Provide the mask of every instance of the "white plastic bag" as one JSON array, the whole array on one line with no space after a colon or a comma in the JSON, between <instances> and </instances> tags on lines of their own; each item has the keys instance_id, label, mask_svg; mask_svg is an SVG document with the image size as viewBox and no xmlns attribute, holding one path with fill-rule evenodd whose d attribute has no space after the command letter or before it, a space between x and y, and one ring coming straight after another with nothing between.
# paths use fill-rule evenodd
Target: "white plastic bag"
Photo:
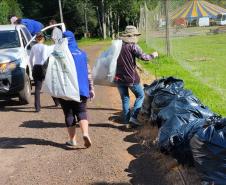
<instances>
[{"instance_id":1,"label":"white plastic bag","mask_svg":"<svg viewBox=\"0 0 226 185\"><path fill-rule=\"evenodd\" d=\"M48 67L47 70L43 86L43 91L50 94L51 96L64 99L67 100L73 100L79 102L80 102L79 86L78 84L76 67L75 66L73 57L68 47L68 44L67 39L63 39L62 42L60 42L55 46L54 51L52 55L49 59Z\"/></svg>"},{"instance_id":2,"label":"white plastic bag","mask_svg":"<svg viewBox=\"0 0 226 185\"><path fill-rule=\"evenodd\" d=\"M115 76L116 72L117 62L118 57L121 51L122 45L122 40L114 40L113 39L112 44L108 50L104 51L98 59L97 59L93 68L92 74L93 76L95 86L96 85L111 86L115 86L114 81Z\"/></svg>"}]
</instances>

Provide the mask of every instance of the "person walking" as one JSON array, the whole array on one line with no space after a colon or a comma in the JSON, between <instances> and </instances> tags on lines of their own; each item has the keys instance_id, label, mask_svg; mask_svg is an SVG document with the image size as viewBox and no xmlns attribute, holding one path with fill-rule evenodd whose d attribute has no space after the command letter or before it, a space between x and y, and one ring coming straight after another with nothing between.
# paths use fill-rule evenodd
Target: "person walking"
<instances>
[{"instance_id":1,"label":"person walking","mask_svg":"<svg viewBox=\"0 0 226 185\"><path fill-rule=\"evenodd\" d=\"M28 30L31 34L33 36L40 32L41 32L41 31L43 28L44 27L43 24L35 20L31 19L19 18L15 16L12 16L10 20L11 24L22 24L26 26Z\"/></svg>"},{"instance_id":2,"label":"person walking","mask_svg":"<svg viewBox=\"0 0 226 185\"><path fill-rule=\"evenodd\" d=\"M117 60L117 65L115 79L114 81L117 85L120 95L122 103L123 114L123 118L124 122L128 128L136 125L140 125L137 119L140 110L144 99L144 93L143 88L140 83L140 78L136 70L136 58L146 61L150 61L159 55L156 51L151 54L145 54L137 43L139 38L137 37L141 35L135 26L127 26L125 30L121 35L121 38L123 42L121 51ZM130 108L130 101L129 90L135 95L136 99L133 106L132 111Z\"/></svg>"},{"instance_id":3,"label":"person walking","mask_svg":"<svg viewBox=\"0 0 226 185\"><path fill-rule=\"evenodd\" d=\"M45 74L47 66L47 62L48 58L53 51L54 49L54 45L50 46L45 45L44 43L45 39L43 33L37 33L36 36L35 41L36 39L37 44L34 45L31 50L29 60L30 63L32 68L32 74L35 84L35 99L34 103L35 109L36 112L40 112L41 108L40 101L40 94L42 86L43 81L45 78Z\"/></svg>"},{"instance_id":4,"label":"person walking","mask_svg":"<svg viewBox=\"0 0 226 185\"><path fill-rule=\"evenodd\" d=\"M66 142L67 145L72 146L76 146L77 142L76 133L76 124L78 121L82 131L84 143L84 146L87 148L91 146L91 140L88 131L88 127L89 121L88 123L87 108L87 102L88 98L93 99L95 95L94 90L93 83L90 70L88 64L87 56L86 53L78 48L74 35L71 31L67 31L63 33L63 37L67 38L68 42L68 46L71 53L73 57L77 73L78 85L79 83L80 102L73 101L69 100L59 99L62 108L65 116L65 122L66 124L69 137L69 141Z\"/></svg>"},{"instance_id":5,"label":"person walking","mask_svg":"<svg viewBox=\"0 0 226 185\"><path fill-rule=\"evenodd\" d=\"M57 28L59 27L55 27L52 29L51 38L54 43L55 44L59 43L62 39L63 38L63 34L61 30L62 29ZM56 107L58 107L60 103L59 102L58 98L52 97ZM53 19L52 18L49 22L49 26L57 24L57 21Z\"/></svg>"},{"instance_id":6,"label":"person walking","mask_svg":"<svg viewBox=\"0 0 226 185\"><path fill-rule=\"evenodd\" d=\"M54 43L58 43L62 38L63 37L63 33L62 33L61 29L57 28L59 27L54 27L51 34L51 38ZM53 19L52 18L49 22L49 24L50 26L58 23L57 22L57 21Z\"/></svg>"}]
</instances>

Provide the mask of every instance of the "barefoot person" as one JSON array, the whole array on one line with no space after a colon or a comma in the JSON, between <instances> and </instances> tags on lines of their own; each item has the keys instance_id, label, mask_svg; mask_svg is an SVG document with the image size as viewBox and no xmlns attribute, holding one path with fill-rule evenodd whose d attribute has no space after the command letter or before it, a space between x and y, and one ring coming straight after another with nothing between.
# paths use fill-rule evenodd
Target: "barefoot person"
<instances>
[{"instance_id":1,"label":"barefoot person","mask_svg":"<svg viewBox=\"0 0 226 185\"><path fill-rule=\"evenodd\" d=\"M117 62L117 66L115 80L117 84L119 92L121 97L123 113L124 123L128 126L135 125L139 125L139 122L137 121L137 117L142 105L144 98L144 93L143 88L140 83L140 79L138 74L136 70L136 58L146 61L152 60L154 58L158 56L157 51L151 54L147 54L143 53L141 48L137 45L138 40L138 36L141 35L138 31L135 26L127 26L124 32L121 36L123 42L121 52L118 58ZM133 107L130 111L130 102L129 89L135 95L136 99Z\"/></svg>"},{"instance_id":2,"label":"barefoot person","mask_svg":"<svg viewBox=\"0 0 226 185\"><path fill-rule=\"evenodd\" d=\"M69 137L69 141L66 142L67 145L74 146L77 144L76 139L76 122L79 122L82 131L84 143L84 146L87 148L91 146L91 140L89 136L88 129L87 107L87 101L89 98L91 99L95 97L93 83L89 69L88 64L87 57L86 53L78 48L74 35L71 31L67 31L63 33L63 36L68 39L68 45L69 49L72 54L76 68L77 72L77 77L79 86L80 100L82 102L79 102L68 100L59 99L62 108L65 116L65 120L68 132Z\"/></svg>"}]
</instances>

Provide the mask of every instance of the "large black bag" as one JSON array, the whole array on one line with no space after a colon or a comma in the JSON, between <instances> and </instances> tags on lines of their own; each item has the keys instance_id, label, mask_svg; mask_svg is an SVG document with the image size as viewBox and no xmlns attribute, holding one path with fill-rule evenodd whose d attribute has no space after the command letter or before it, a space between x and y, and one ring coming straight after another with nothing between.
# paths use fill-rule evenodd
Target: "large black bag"
<instances>
[{"instance_id":1,"label":"large black bag","mask_svg":"<svg viewBox=\"0 0 226 185\"><path fill-rule=\"evenodd\" d=\"M154 81L151 85L145 88L146 96L148 95L149 99L149 112L151 123L156 125L160 128L157 139L157 143L159 148L163 152L171 153L181 163L192 163L192 158L191 151L189 147L189 142L193 135L202 127L205 122L205 119L209 117L215 115L208 108L201 103L199 99L194 96L191 91L184 89L184 84L182 80L171 77Z\"/></svg>"},{"instance_id":2,"label":"large black bag","mask_svg":"<svg viewBox=\"0 0 226 185\"><path fill-rule=\"evenodd\" d=\"M156 120L156 115L160 109L160 107L164 107L172 101L181 89L183 89L184 84L182 80L174 78L175 77L167 77L169 78L164 78L156 80L150 85L145 85L144 91L145 93L145 98L142 107L142 112L149 116L150 118L150 120L153 124ZM157 104L160 106L155 106L155 104ZM152 104L153 102L154 100L154 104Z\"/></svg>"},{"instance_id":3,"label":"large black bag","mask_svg":"<svg viewBox=\"0 0 226 185\"><path fill-rule=\"evenodd\" d=\"M202 180L206 182L206 184L210 184L214 183L214 185L226 185L226 118L223 119L219 117L213 117L208 119L203 128L198 131L191 140L190 143L191 148L196 167L200 173Z\"/></svg>"}]
</instances>

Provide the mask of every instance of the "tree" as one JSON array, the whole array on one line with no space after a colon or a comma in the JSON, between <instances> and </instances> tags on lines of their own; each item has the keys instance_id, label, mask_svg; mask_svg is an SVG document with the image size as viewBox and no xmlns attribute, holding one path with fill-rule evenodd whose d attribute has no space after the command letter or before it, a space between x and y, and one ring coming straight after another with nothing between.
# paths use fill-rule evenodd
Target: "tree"
<instances>
[{"instance_id":1,"label":"tree","mask_svg":"<svg viewBox=\"0 0 226 185\"><path fill-rule=\"evenodd\" d=\"M20 9L19 5L16 0L2 0L0 3L0 23L3 24L7 24L9 23L9 19L12 15L16 14L20 16L22 15L21 9Z\"/></svg>"},{"instance_id":2,"label":"tree","mask_svg":"<svg viewBox=\"0 0 226 185\"><path fill-rule=\"evenodd\" d=\"M89 31L93 36L97 35L101 36L105 39L107 35L113 37L115 33L124 30L125 26L129 24L138 25L141 4L147 2L149 8L151 9L157 6L159 0L62 0L64 20L66 24L67 28L79 35L83 36L85 32ZM53 18L59 21L60 17L58 5L58 0L51 1L41 0L17 0L21 6L24 16L24 17L31 18L35 19L45 24L52 18Z\"/></svg>"}]
</instances>

